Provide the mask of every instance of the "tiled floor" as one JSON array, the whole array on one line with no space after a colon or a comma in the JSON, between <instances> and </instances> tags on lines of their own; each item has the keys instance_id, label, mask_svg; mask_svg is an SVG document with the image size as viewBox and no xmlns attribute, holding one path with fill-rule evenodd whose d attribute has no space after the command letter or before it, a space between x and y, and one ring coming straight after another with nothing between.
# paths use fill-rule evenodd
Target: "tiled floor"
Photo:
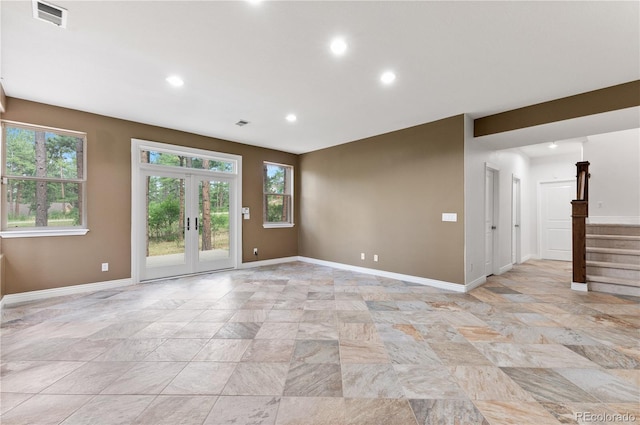
<instances>
[{"instance_id":1,"label":"tiled floor","mask_svg":"<svg viewBox=\"0 0 640 425\"><path fill-rule=\"evenodd\" d=\"M2 424L72 424L95 425L128 424L236 424L312 424L361 425L621 423L640 423L640 396L639 299L595 293L585 294L569 290L570 272L568 263L529 261L466 295L301 262L171 280L70 297L50 299L3 310L1 357Z\"/></svg>"}]
</instances>

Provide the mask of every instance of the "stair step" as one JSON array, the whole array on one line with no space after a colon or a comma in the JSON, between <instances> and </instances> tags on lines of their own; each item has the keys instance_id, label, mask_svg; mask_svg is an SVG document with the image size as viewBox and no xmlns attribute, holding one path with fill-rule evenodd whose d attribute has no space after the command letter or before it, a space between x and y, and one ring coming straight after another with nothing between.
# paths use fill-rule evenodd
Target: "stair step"
<instances>
[{"instance_id":1,"label":"stair step","mask_svg":"<svg viewBox=\"0 0 640 425\"><path fill-rule=\"evenodd\" d=\"M622 295L628 295L636 297L640 297L640 287L636 287L621 285L598 282L590 282L588 285L589 291L600 292L611 294Z\"/></svg>"},{"instance_id":2,"label":"stair step","mask_svg":"<svg viewBox=\"0 0 640 425\"><path fill-rule=\"evenodd\" d=\"M587 234L607 234L640 236L640 225L607 224L587 224L586 229Z\"/></svg>"},{"instance_id":3,"label":"stair step","mask_svg":"<svg viewBox=\"0 0 640 425\"><path fill-rule=\"evenodd\" d=\"M586 237L588 239L607 239L628 240L640 240L640 236L632 235L619 235L611 234L613 235L603 234L587 234Z\"/></svg>"},{"instance_id":4,"label":"stair step","mask_svg":"<svg viewBox=\"0 0 640 425\"><path fill-rule=\"evenodd\" d=\"M640 270L640 264L632 264L612 262L598 261L591 261L587 260L586 263L587 267L613 268L614 269L636 270Z\"/></svg>"},{"instance_id":5,"label":"stair step","mask_svg":"<svg viewBox=\"0 0 640 425\"><path fill-rule=\"evenodd\" d=\"M614 254L623 255L636 256L640 256L640 250L629 249L615 248L588 247L587 246L586 251L587 252L601 253Z\"/></svg>"},{"instance_id":6,"label":"stair step","mask_svg":"<svg viewBox=\"0 0 640 425\"><path fill-rule=\"evenodd\" d=\"M587 251L586 256L586 261L592 261L609 262L629 264L636 264L640 265L640 256L636 255L625 255L615 254L604 252L593 252Z\"/></svg>"},{"instance_id":7,"label":"stair step","mask_svg":"<svg viewBox=\"0 0 640 425\"><path fill-rule=\"evenodd\" d=\"M602 283L618 285L633 287L640 287L640 281L636 280L620 278L611 277L607 276L587 276L587 283Z\"/></svg>"},{"instance_id":8,"label":"stair step","mask_svg":"<svg viewBox=\"0 0 640 425\"><path fill-rule=\"evenodd\" d=\"M587 264L586 268L586 272L587 276L596 277L604 276L609 277L617 278L634 280L640 282L640 269L621 268L613 266L612 267L610 262L607 266L603 267L600 266Z\"/></svg>"},{"instance_id":9,"label":"stair step","mask_svg":"<svg viewBox=\"0 0 640 425\"><path fill-rule=\"evenodd\" d=\"M627 249L640 250L640 236L630 235L590 235L586 235L586 246L589 247L609 248L620 249Z\"/></svg>"}]
</instances>

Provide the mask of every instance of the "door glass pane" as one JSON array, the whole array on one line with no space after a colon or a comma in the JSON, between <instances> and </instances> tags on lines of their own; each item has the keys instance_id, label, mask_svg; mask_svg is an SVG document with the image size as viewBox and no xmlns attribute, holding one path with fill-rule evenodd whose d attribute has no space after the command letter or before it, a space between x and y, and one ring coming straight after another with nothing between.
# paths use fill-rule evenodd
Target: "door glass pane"
<instances>
[{"instance_id":1,"label":"door glass pane","mask_svg":"<svg viewBox=\"0 0 640 425\"><path fill-rule=\"evenodd\" d=\"M147 176L146 181L146 206L147 210L146 237L146 266L150 268L180 265L185 264L184 218L185 214L184 202L185 190L185 180L180 178L153 176Z\"/></svg>"},{"instance_id":2,"label":"door glass pane","mask_svg":"<svg viewBox=\"0 0 640 425\"><path fill-rule=\"evenodd\" d=\"M210 181L201 181L199 187L199 223L198 227L199 235L199 262L206 262L227 259L230 257L229 207L229 183L212 180Z\"/></svg>"}]
</instances>

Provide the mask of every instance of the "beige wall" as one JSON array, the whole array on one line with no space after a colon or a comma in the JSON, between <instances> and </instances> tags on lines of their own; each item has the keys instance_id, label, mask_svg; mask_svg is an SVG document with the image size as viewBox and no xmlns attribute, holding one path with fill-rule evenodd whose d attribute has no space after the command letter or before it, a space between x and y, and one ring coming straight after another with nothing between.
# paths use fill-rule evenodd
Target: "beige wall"
<instances>
[{"instance_id":1,"label":"beige wall","mask_svg":"<svg viewBox=\"0 0 640 425\"><path fill-rule=\"evenodd\" d=\"M187 133L8 97L3 119L79 131L87 132L87 205L89 234L83 236L6 239L2 241L2 253L4 257L4 289L7 294L127 278L131 276L130 234L131 230L131 138L135 138L241 155L243 159L243 205L251 208L251 220L243 220L243 262L297 255L298 227L283 229L262 229L262 161L270 161L298 166L298 156L290 154ZM110 262L110 272L100 272L101 262ZM252 253L252 247L258 247L260 256L256 258Z\"/></svg>"},{"instance_id":2,"label":"beige wall","mask_svg":"<svg viewBox=\"0 0 640 425\"><path fill-rule=\"evenodd\" d=\"M464 284L464 116L450 118L318 151L302 155L300 161L301 176L300 255L317 259L405 274L450 282ZM442 212L454 212L458 214L458 222L441 222ZM366 253L366 261L360 261L360 252ZM379 262L373 262L373 254L379 254Z\"/></svg>"}]
</instances>

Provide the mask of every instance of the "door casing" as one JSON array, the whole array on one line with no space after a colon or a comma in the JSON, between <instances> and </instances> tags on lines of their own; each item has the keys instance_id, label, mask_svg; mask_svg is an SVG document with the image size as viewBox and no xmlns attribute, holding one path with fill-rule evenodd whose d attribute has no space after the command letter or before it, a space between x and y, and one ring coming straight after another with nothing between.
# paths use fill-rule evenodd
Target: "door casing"
<instances>
[{"instance_id":1,"label":"door casing","mask_svg":"<svg viewBox=\"0 0 640 425\"><path fill-rule=\"evenodd\" d=\"M240 218L242 199L242 156L216 152L138 139L132 139L131 150L132 154L131 159L132 174L131 183L131 209L132 213L131 226L131 274L133 282L139 283L142 277L141 262L141 252L144 241L140 236L144 231L145 224L142 219L145 210L143 197L139 194L144 181L145 174L142 170L154 170L172 175L190 174L194 179L231 181L233 189L232 200L229 206L230 228L230 242L232 247L230 268L238 268L242 261L242 228ZM151 164L140 164L140 153L142 149L151 150L157 150L182 155L229 161L234 163L234 173L211 172L206 170L189 169ZM206 272L203 270L193 270L193 273Z\"/></svg>"}]
</instances>

